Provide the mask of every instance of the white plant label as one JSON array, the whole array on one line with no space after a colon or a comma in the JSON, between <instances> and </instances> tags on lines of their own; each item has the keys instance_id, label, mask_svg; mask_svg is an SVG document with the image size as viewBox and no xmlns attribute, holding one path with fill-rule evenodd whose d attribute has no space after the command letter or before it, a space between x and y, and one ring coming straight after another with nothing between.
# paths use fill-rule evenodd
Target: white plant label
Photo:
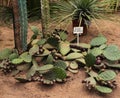
<instances>
[{"instance_id":1,"label":"white plant label","mask_svg":"<svg viewBox=\"0 0 120 98\"><path fill-rule=\"evenodd\" d=\"M83 32L83 27L74 27L74 29L73 33L76 34L82 34Z\"/></svg>"},{"instance_id":2,"label":"white plant label","mask_svg":"<svg viewBox=\"0 0 120 98\"><path fill-rule=\"evenodd\" d=\"M73 34L77 34L77 43L79 46L79 37L83 32L83 27L74 27Z\"/></svg>"}]
</instances>

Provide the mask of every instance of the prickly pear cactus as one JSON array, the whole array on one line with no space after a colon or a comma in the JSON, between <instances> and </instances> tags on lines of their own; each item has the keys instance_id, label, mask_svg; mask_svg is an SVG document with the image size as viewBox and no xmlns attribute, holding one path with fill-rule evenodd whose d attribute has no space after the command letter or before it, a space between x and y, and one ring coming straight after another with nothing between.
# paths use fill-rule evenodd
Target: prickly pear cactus
<instances>
[{"instance_id":1,"label":"prickly pear cactus","mask_svg":"<svg viewBox=\"0 0 120 98\"><path fill-rule=\"evenodd\" d=\"M99 46L106 43L107 41L107 39L103 36L99 36L91 40L90 44L92 45L90 46Z\"/></svg>"},{"instance_id":2,"label":"prickly pear cactus","mask_svg":"<svg viewBox=\"0 0 120 98\"><path fill-rule=\"evenodd\" d=\"M102 93L111 93L112 91L112 89L104 86L96 86L96 88L95 86L96 90Z\"/></svg>"},{"instance_id":3,"label":"prickly pear cactus","mask_svg":"<svg viewBox=\"0 0 120 98\"><path fill-rule=\"evenodd\" d=\"M118 47L119 46L113 45L109 45L105 50L103 53L104 55L108 60L115 61L120 59L120 51Z\"/></svg>"}]
</instances>

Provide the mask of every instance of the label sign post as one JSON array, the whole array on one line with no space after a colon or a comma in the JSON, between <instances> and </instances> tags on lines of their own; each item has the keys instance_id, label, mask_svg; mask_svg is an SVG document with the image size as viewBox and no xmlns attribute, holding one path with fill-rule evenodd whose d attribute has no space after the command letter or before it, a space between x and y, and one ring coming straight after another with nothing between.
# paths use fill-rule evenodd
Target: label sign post
<instances>
[{"instance_id":1,"label":"label sign post","mask_svg":"<svg viewBox=\"0 0 120 98\"><path fill-rule=\"evenodd\" d=\"M76 34L77 34L77 44L79 44L79 38L80 36L83 32L83 27L74 27L73 33Z\"/></svg>"}]
</instances>

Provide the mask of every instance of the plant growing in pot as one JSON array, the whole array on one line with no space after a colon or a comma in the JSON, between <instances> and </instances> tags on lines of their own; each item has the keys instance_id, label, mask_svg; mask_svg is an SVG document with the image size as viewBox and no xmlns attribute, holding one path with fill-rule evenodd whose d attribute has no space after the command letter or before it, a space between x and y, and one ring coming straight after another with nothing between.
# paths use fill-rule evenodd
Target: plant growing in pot
<instances>
[{"instance_id":1,"label":"plant growing in pot","mask_svg":"<svg viewBox=\"0 0 120 98\"><path fill-rule=\"evenodd\" d=\"M104 17L105 12L111 12L114 10L109 7L113 5L110 5L108 8L109 3L108 0L107 1L106 3L106 0L60 0L51 4L51 12L53 15L55 20L60 23L67 20L72 20L73 26L73 27L78 26L83 26L84 28L83 36L84 35L88 34L87 33L88 28L92 20L95 20L102 17L103 15Z\"/></svg>"}]
</instances>

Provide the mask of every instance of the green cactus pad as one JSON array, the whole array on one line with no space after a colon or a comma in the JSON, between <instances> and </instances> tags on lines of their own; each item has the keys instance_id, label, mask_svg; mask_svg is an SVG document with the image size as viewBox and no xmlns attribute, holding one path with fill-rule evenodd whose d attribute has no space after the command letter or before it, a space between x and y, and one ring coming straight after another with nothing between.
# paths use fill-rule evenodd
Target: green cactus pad
<instances>
[{"instance_id":1,"label":"green cactus pad","mask_svg":"<svg viewBox=\"0 0 120 98\"><path fill-rule=\"evenodd\" d=\"M17 70L21 71L25 71L29 69L31 65L29 64L22 64L17 66Z\"/></svg>"},{"instance_id":2,"label":"green cactus pad","mask_svg":"<svg viewBox=\"0 0 120 98\"><path fill-rule=\"evenodd\" d=\"M107 64L108 67L113 68L120 69L120 64Z\"/></svg>"},{"instance_id":3,"label":"green cactus pad","mask_svg":"<svg viewBox=\"0 0 120 98\"><path fill-rule=\"evenodd\" d=\"M104 50L103 54L108 60L115 61L120 59L120 51L118 47L119 46L114 45L110 45Z\"/></svg>"},{"instance_id":4,"label":"green cactus pad","mask_svg":"<svg viewBox=\"0 0 120 98\"><path fill-rule=\"evenodd\" d=\"M78 73L80 71L78 69L74 69L68 68L68 72L69 71L74 74Z\"/></svg>"},{"instance_id":5,"label":"green cactus pad","mask_svg":"<svg viewBox=\"0 0 120 98\"><path fill-rule=\"evenodd\" d=\"M34 39L31 43L32 46L38 43L39 39Z\"/></svg>"},{"instance_id":6,"label":"green cactus pad","mask_svg":"<svg viewBox=\"0 0 120 98\"><path fill-rule=\"evenodd\" d=\"M14 59L18 58L19 56L17 53L13 53L10 55L9 56L10 61L12 61Z\"/></svg>"},{"instance_id":7,"label":"green cactus pad","mask_svg":"<svg viewBox=\"0 0 120 98\"><path fill-rule=\"evenodd\" d=\"M49 49L55 49L55 47L47 43L43 45L44 48Z\"/></svg>"},{"instance_id":8,"label":"green cactus pad","mask_svg":"<svg viewBox=\"0 0 120 98\"><path fill-rule=\"evenodd\" d=\"M66 55L70 50L70 43L68 42L62 42L62 40L59 44L59 50L62 55Z\"/></svg>"},{"instance_id":9,"label":"green cactus pad","mask_svg":"<svg viewBox=\"0 0 120 98\"><path fill-rule=\"evenodd\" d=\"M40 46L41 45L44 45L46 43L46 39L41 39L36 43Z\"/></svg>"},{"instance_id":10,"label":"green cactus pad","mask_svg":"<svg viewBox=\"0 0 120 98\"><path fill-rule=\"evenodd\" d=\"M103 52L104 51L99 48L95 48L90 51L90 53L91 53L95 56L101 55Z\"/></svg>"},{"instance_id":11,"label":"green cactus pad","mask_svg":"<svg viewBox=\"0 0 120 98\"><path fill-rule=\"evenodd\" d=\"M78 69L78 64L74 61L71 62L69 67L74 70L77 69Z\"/></svg>"},{"instance_id":12,"label":"green cactus pad","mask_svg":"<svg viewBox=\"0 0 120 98\"><path fill-rule=\"evenodd\" d=\"M91 46L99 46L106 43L107 41L107 40L104 36L101 36L97 37L91 40L93 41L90 42Z\"/></svg>"},{"instance_id":13,"label":"green cactus pad","mask_svg":"<svg viewBox=\"0 0 120 98\"><path fill-rule=\"evenodd\" d=\"M49 37L51 38L48 38L47 43L55 47L57 47L59 43L59 39L53 37Z\"/></svg>"},{"instance_id":14,"label":"green cactus pad","mask_svg":"<svg viewBox=\"0 0 120 98\"><path fill-rule=\"evenodd\" d=\"M27 73L26 76L27 81L29 79L35 74L36 70L36 66L33 65Z\"/></svg>"},{"instance_id":15,"label":"green cactus pad","mask_svg":"<svg viewBox=\"0 0 120 98\"><path fill-rule=\"evenodd\" d=\"M94 65L96 61L96 57L92 54L90 53L85 56L85 61L87 66L90 67Z\"/></svg>"},{"instance_id":16,"label":"green cactus pad","mask_svg":"<svg viewBox=\"0 0 120 98\"><path fill-rule=\"evenodd\" d=\"M86 65L85 59L83 58L79 58L81 59L76 59L76 61L85 65Z\"/></svg>"},{"instance_id":17,"label":"green cactus pad","mask_svg":"<svg viewBox=\"0 0 120 98\"><path fill-rule=\"evenodd\" d=\"M93 78L95 77L89 77L84 80L90 83L88 84L94 85L94 87L97 83L95 79Z\"/></svg>"},{"instance_id":18,"label":"green cactus pad","mask_svg":"<svg viewBox=\"0 0 120 98\"><path fill-rule=\"evenodd\" d=\"M84 57L83 54L79 53L74 53L76 52L68 54L65 58L67 59L65 60L72 60L80 58L83 58Z\"/></svg>"},{"instance_id":19,"label":"green cactus pad","mask_svg":"<svg viewBox=\"0 0 120 98\"><path fill-rule=\"evenodd\" d=\"M104 49L107 47L107 44L102 44L99 48L103 50Z\"/></svg>"},{"instance_id":20,"label":"green cactus pad","mask_svg":"<svg viewBox=\"0 0 120 98\"><path fill-rule=\"evenodd\" d=\"M24 52L24 53L20 55L20 58L24 59L22 60L28 63L30 63L32 60L32 58L31 54L30 56L28 52Z\"/></svg>"},{"instance_id":21,"label":"green cactus pad","mask_svg":"<svg viewBox=\"0 0 120 98\"><path fill-rule=\"evenodd\" d=\"M87 73L91 76L89 77L97 77L98 75L99 74L93 71L91 71Z\"/></svg>"},{"instance_id":22,"label":"green cactus pad","mask_svg":"<svg viewBox=\"0 0 120 98\"><path fill-rule=\"evenodd\" d=\"M96 78L101 79L105 81L113 80L116 76L116 73L115 72L111 70L106 70L108 71L101 72L98 76L98 77Z\"/></svg>"},{"instance_id":23,"label":"green cactus pad","mask_svg":"<svg viewBox=\"0 0 120 98\"><path fill-rule=\"evenodd\" d=\"M54 67L53 69L48 72L44 74L43 75L44 78L50 80L54 80L58 79L58 78L63 80L64 79L65 79L67 75L66 76L66 71L63 69L58 67Z\"/></svg>"},{"instance_id":24,"label":"green cactus pad","mask_svg":"<svg viewBox=\"0 0 120 98\"><path fill-rule=\"evenodd\" d=\"M33 65L32 66L28 71L26 75L27 81L29 79L35 74L39 67L36 61L33 59L32 61Z\"/></svg>"},{"instance_id":25,"label":"green cactus pad","mask_svg":"<svg viewBox=\"0 0 120 98\"><path fill-rule=\"evenodd\" d=\"M32 55L33 55L39 51L39 46L37 45L33 45L33 47L29 50L29 54Z\"/></svg>"},{"instance_id":26,"label":"green cactus pad","mask_svg":"<svg viewBox=\"0 0 120 98\"><path fill-rule=\"evenodd\" d=\"M63 31L59 33L60 38L63 42L64 41L67 39L68 35Z\"/></svg>"},{"instance_id":27,"label":"green cactus pad","mask_svg":"<svg viewBox=\"0 0 120 98\"><path fill-rule=\"evenodd\" d=\"M40 71L44 71L52 69L54 66L55 65L49 64L45 65L44 65L38 68L37 70Z\"/></svg>"},{"instance_id":28,"label":"green cactus pad","mask_svg":"<svg viewBox=\"0 0 120 98\"><path fill-rule=\"evenodd\" d=\"M65 61L59 60L55 62L54 65L55 66L65 69L67 68L67 63L66 65Z\"/></svg>"},{"instance_id":29,"label":"green cactus pad","mask_svg":"<svg viewBox=\"0 0 120 98\"><path fill-rule=\"evenodd\" d=\"M1 51L0 52L0 60L7 59L11 54L12 52L13 51L7 48Z\"/></svg>"},{"instance_id":30,"label":"green cactus pad","mask_svg":"<svg viewBox=\"0 0 120 98\"><path fill-rule=\"evenodd\" d=\"M79 43L78 47L79 46L82 46L80 47L88 49L92 46L89 44L83 43Z\"/></svg>"},{"instance_id":31,"label":"green cactus pad","mask_svg":"<svg viewBox=\"0 0 120 98\"><path fill-rule=\"evenodd\" d=\"M54 59L52 55L50 54L49 54L46 61L46 64L52 64Z\"/></svg>"},{"instance_id":32,"label":"green cactus pad","mask_svg":"<svg viewBox=\"0 0 120 98\"><path fill-rule=\"evenodd\" d=\"M22 83L24 83L28 82L28 80L21 77L16 77L15 79Z\"/></svg>"},{"instance_id":33,"label":"green cactus pad","mask_svg":"<svg viewBox=\"0 0 120 98\"><path fill-rule=\"evenodd\" d=\"M106 93L105 94L113 92L112 91L112 89L108 87L104 86L95 86L96 90L102 93Z\"/></svg>"},{"instance_id":34,"label":"green cactus pad","mask_svg":"<svg viewBox=\"0 0 120 98\"><path fill-rule=\"evenodd\" d=\"M41 54L35 56L38 56L43 57L48 55L52 52L48 51L50 50L44 49L44 52Z\"/></svg>"},{"instance_id":35,"label":"green cactus pad","mask_svg":"<svg viewBox=\"0 0 120 98\"><path fill-rule=\"evenodd\" d=\"M12 64L20 64L24 62L22 58L17 58L12 60Z\"/></svg>"}]
</instances>

